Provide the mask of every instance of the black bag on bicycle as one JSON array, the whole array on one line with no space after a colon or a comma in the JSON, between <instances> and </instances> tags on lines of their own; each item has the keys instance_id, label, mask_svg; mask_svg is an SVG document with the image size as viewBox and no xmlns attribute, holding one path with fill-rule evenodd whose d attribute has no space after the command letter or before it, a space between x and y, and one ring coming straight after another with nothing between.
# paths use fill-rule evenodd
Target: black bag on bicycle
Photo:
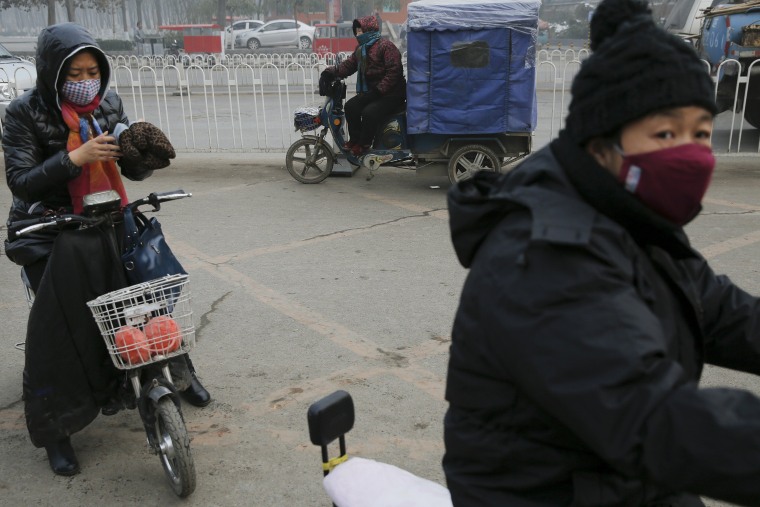
<instances>
[{"instance_id":1,"label":"black bag on bicycle","mask_svg":"<svg viewBox=\"0 0 760 507\"><path fill-rule=\"evenodd\" d=\"M126 277L130 284L134 284L148 281L168 275L187 273L166 243L160 224L155 217L149 219L141 214L134 214L130 208L124 208L124 251L122 255L122 263L125 269Z\"/></svg>"}]
</instances>

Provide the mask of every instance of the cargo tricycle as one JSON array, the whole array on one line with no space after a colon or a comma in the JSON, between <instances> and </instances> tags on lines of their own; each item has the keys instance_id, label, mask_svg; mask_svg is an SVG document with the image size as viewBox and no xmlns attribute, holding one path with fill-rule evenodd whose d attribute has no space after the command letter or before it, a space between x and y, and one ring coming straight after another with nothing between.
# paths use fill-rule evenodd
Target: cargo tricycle
<instances>
[{"instance_id":1,"label":"cargo tricycle","mask_svg":"<svg viewBox=\"0 0 760 507\"><path fill-rule=\"evenodd\" d=\"M388 117L377 130L372 148L359 157L345 149L345 116L343 108L347 87L343 79L337 78L320 93L326 97L323 105L298 108L294 115L294 125L303 135L290 146L286 156L286 167L294 178L303 183L319 183L331 174L336 163L349 166L352 172L363 166L369 170L369 180L381 165L407 167L418 172L447 174L452 183L467 179L480 170L499 171L531 153L532 133L536 128L535 63L540 1L491 0L479 2L443 0L421 0L408 5L407 105L399 111L389 111ZM331 145L326 137L329 132L335 142Z\"/></svg>"}]
</instances>

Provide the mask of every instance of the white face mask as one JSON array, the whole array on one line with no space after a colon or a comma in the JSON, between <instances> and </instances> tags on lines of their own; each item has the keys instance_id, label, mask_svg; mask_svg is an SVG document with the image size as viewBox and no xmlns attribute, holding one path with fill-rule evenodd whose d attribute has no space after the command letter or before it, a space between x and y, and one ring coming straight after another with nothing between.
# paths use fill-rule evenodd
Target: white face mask
<instances>
[{"instance_id":1,"label":"white face mask","mask_svg":"<svg viewBox=\"0 0 760 507\"><path fill-rule=\"evenodd\" d=\"M89 104L94 100L100 90L101 84L100 79L88 79L90 80L74 81L66 81L63 85L61 94L65 100L74 104L82 106Z\"/></svg>"}]
</instances>

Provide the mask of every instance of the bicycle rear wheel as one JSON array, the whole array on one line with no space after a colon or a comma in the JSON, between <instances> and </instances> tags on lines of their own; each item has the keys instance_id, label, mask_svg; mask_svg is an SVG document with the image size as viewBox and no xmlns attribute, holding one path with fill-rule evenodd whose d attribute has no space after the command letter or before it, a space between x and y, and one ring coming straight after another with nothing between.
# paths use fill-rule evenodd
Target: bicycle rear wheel
<instances>
[{"instance_id":1,"label":"bicycle rear wheel","mask_svg":"<svg viewBox=\"0 0 760 507\"><path fill-rule=\"evenodd\" d=\"M192 494L196 486L196 475L193 457L190 448L190 442L182 415L173 401L169 397L160 399L155 409L155 415L156 421L154 429L155 438L158 443L158 450L162 465L174 491L178 496L183 498Z\"/></svg>"}]
</instances>

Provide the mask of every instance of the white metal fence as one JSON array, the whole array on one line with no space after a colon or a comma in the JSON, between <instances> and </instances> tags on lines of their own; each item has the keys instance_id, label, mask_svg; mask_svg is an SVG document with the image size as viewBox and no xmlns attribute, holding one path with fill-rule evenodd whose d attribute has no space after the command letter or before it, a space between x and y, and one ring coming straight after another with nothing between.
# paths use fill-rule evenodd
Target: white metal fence
<instances>
[{"instance_id":1,"label":"white metal fence","mask_svg":"<svg viewBox=\"0 0 760 507\"><path fill-rule=\"evenodd\" d=\"M155 124L165 131L178 151L285 151L300 135L292 127L292 112L296 107L321 103L323 99L315 94L321 70L335 62L335 54L321 59L315 54L250 54L219 57L185 54L181 58L122 56L109 58L112 68L111 86L122 98L127 115L132 119L143 119ZM534 135L534 147L542 146L554 138L562 127L570 98L570 85L582 62L589 54L587 49L539 50L536 60L536 77L538 125ZM749 126L743 119L741 104L746 104L749 86L744 87L744 97L740 93L740 84L748 84L747 77L740 77L736 84L733 108L718 117L714 134L715 152L760 154L760 138L757 130ZM738 60L727 60L721 65L720 72L740 67ZM349 96L354 88L355 76L348 79Z\"/></svg>"},{"instance_id":2,"label":"white metal fence","mask_svg":"<svg viewBox=\"0 0 760 507\"><path fill-rule=\"evenodd\" d=\"M718 98L718 76L731 75L738 76L733 86L729 85L725 90L731 94L729 108L716 118L713 134L713 148L718 153L748 154L760 155L760 130L752 127L744 118L744 108L750 98L750 81L756 90L760 85L760 59L754 61L743 71L740 61L733 59L727 59L720 64L713 79L715 97ZM537 79L539 126L544 122L548 122L549 139L556 137L562 125L566 114L572 81L580 67L582 61L590 55L587 49L576 51L572 49L560 50L539 50L537 57ZM710 72L710 64L703 60L706 72ZM542 91L547 95L541 101Z\"/></svg>"}]
</instances>

